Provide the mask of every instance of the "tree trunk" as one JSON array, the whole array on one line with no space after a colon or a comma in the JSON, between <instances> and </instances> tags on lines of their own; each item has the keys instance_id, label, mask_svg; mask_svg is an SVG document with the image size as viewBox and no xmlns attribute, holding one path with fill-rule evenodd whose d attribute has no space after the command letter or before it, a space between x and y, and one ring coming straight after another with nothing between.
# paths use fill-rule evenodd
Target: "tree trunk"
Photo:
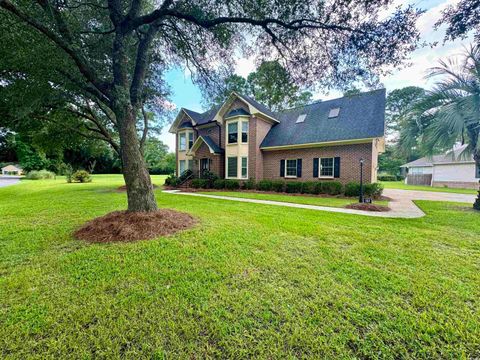
<instances>
[{"instance_id":1,"label":"tree trunk","mask_svg":"<svg viewBox=\"0 0 480 360\"><path fill-rule=\"evenodd\" d=\"M117 117L119 132L123 174L127 189L128 205L128 211L133 212L146 212L158 210L149 173L146 166L145 161L140 149L140 145L137 133L135 115L131 106L127 106L116 113Z\"/></svg>"}]
</instances>

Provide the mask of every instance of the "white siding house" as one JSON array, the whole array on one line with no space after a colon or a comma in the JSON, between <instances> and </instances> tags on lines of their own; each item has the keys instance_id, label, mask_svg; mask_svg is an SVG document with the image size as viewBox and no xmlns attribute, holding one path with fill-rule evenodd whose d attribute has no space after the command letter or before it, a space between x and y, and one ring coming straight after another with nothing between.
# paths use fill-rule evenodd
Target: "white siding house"
<instances>
[{"instance_id":1,"label":"white siding house","mask_svg":"<svg viewBox=\"0 0 480 360\"><path fill-rule=\"evenodd\" d=\"M472 157L465 154L466 144L452 150L443 155L437 155L430 157L424 157L401 166L407 169L407 176L404 181L408 184L416 184L420 176L423 175L423 180L429 182L429 186L467 188L478 188L480 179L480 168L477 167Z\"/></svg>"}]
</instances>

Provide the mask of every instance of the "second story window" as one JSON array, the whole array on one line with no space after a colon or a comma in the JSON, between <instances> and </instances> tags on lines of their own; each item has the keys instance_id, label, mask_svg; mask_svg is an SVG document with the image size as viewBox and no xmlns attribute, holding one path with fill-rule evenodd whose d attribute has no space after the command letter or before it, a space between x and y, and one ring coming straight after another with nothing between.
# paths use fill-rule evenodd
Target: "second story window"
<instances>
[{"instance_id":1,"label":"second story window","mask_svg":"<svg viewBox=\"0 0 480 360\"><path fill-rule=\"evenodd\" d=\"M191 149L193 145L194 140L194 136L193 132L189 132L188 135L188 149Z\"/></svg>"},{"instance_id":2,"label":"second story window","mask_svg":"<svg viewBox=\"0 0 480 360\"><path fill-rule=\"evenodd\" d=\"M179 151L186 151L186 133L180 133L179 136Z\"/></svg>"},{"instance_id":3,"label":"second story window","mask_svg":"<svg viewBox=\"0 0 480 360\"><path fill-rule=\"evenodd\" d=\"M228 144L233 144L238 142L238 122L233 122L228 124Z\"/></svg>"},{"instance_id":4,"label":"second story window","mask_svg":"<svg viewBox=\"0 0 480 360\"><path fill-rule=\"evenodd\" d=\"M249 123L245 121L243 121L242 124L242 141L243 143L247 143L248 141L248 129Z\"/></svg>"}]
</instances>

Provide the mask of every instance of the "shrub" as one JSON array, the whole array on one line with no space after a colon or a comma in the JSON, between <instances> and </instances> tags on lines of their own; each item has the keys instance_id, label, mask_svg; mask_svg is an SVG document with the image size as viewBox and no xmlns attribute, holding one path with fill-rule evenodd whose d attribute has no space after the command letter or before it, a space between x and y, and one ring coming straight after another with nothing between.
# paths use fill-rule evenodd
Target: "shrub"
<instances>
[{"instance_id":1,"label":"shrub","mask_svg":"<svg viewBox=\"0 0 480 360\"><path fill-rule=\"evenodd\" d=\"M261 191L271 191L273 187L273 182L270 180L262 180L257 183L257 189Z\"/></svg>"},{"instance_id":2,"label":"shrub","mask_svg":"<svg viewBox=\"0 0 480 360\"><path fill-rule=\"evenodd\" d=\"M359 196L360 192L360 184L356 182L350 182L345 185L345 190L344 192L345 196L350 197Z\"/></svg>"},{"instance_id":3,"label":"shrub","mask_svg":"<svg viewBox=\"0 0 480 360\"><path fill-rule=\"evenodd\" d=\"M235 190L240 188L240 184L238 180L225 180L225 188L229 190Z\"/></svg>"},{"instance_id":4,"label":"shrub","mask_svg":"<svg viewBox=\"0 0 480 360\"><path fill-rule=\"evenodd\" d=\"M379 181L397 181L397 176L395 175L383 174L385 175L379 175L378 178Z\"/></svg>"},{"instance_id":5,"label":"shrub","mask_svg":"<svg viewBox=\"0 0 480 360\"><path fill-rule=\"evenodd\" d=\"M178 178L174 175L169 175L165 180L164 184L167 186L176 187L178 183Z\"/></svg>"},{"instance_id":6,"label":"shrub","mask_svg":"<svg viewBox=\"0 0 480 360\"><path fill-rule=\"evenodd\" d=\"M250 190L255 189L256 185L256 183L254 179L250 178L249 180L243 182L242 187L242 188L246 190Z\"/></svg>"},{"instance_id":7,"label":"shrub","mask_svg":"<svg viewBox=\"0 0 480 360\"><path fill-rule=\"evenodd\" d=\"M193 179L191 182L191 186L194 188L205 188L203 189L209 188L209 181L206 179Z\"/></svg>"},{"instance_id":8,"label":"shrub","mask_svg":"<svg viewBox=\"0 0 480 360\"><path fill-rule=\"evenodd\" d=\"M79 170L72 174L72 181L74 182L85 183L93 181L90 175L87 171L83 170Z\"/></svg>"},{"instance_id":9,"label":"shrub","mask_svg":"<svg viewBox=\"0 0 480 360\"><path fill-rule=\"evenodd\" d=\"M193 174L193 171L189 169L188 169L184 171L178 179L179 181L180 184L189 178L191 178Z\"/></svg>"},{"instance_id":10,"label":"shrub","mask_svg":"<svg viewBox=\"0 0 480 360\"><path fill-rule=\"evenodd\" d=\"M322 194L323 194L323 183L321 182L317 182L313 183L315 184L313 189L312 194L317 194L315 195Z\"/></svg>"},{"instance_id":11,"label":"shrub","mask_svg":"<svg viewBox=\"0 0 480 360\"><path fill-rule=\"evenodd\" d=\"M366 183L368 184L364 184L364 190L363 192L365 196L374 197L380 197L383 191L383 185L379 183ZM345 187L345 195L348 196L354 197L355 196L359 196L360 194L360 184L356 182L350 182L352 183L348 183Z\"/></svg>"},{"instance_id":12,"label":"shrub","mask_svg":"<svg viewBox=\"0 0 480 360\"><path fill-rule=\"evenodd\" d=\"M225 187L225 180L221 179L218 179L213 182L213 188L218 189L224 189Z\"/></svg>"},{"instance_id":13,"label":"shrub","mask_svg":"<svg viewBox=\"0 0 480 360\"><path fill-rule=\"evenodd\" d=\"M285 190L285 182L280 180L276 180L278 181L272 181L272 190L276 192L284 192Z\"/></svg>"},{"instance_id":14,"label":"shrub","mask_svg":"<svg viewBox=\"0 0 480 360\"><path fill-rule=\"evenodd\" d=\"M310 181L311 182L304 182L303 185L302 189L302 193L309 194L315 194L315 189L318 182L314 182Z\"/></svg>"},{"instance_id":15,"label":"shrub","mask_svg":"<svg viewBox=\"0 0 480 360\"><path fill-rule=\"evenodd\" d=\"M341 194L343 189L343 186L340 182L336 181L333 181L329 182L322 182L321 189L321 193L327 194L330 195L337 195Z\"/></svg>"},{"instance_id":16,"label":"shrub","mask_svg":"<svg viewBox=\"0 0 480 360\"><path fill-rule=\"evenodd\" d=\"M27 173L26 178L31 180L50 179L54 179L56 175L55 174L55 173L45 170L40 170L38 171L34 170Z\"/></svg>"},{"instance_id":17,"label":"shrub","mask_svg":"<svg viewBox=\"0 0 480 360\"><path fill-rule=\"evenodd\" d=\"M302 182L292 181L290 182L286 182L286 192L289 193L301 193L303 184Z\"/></svg>"}]
</instances>

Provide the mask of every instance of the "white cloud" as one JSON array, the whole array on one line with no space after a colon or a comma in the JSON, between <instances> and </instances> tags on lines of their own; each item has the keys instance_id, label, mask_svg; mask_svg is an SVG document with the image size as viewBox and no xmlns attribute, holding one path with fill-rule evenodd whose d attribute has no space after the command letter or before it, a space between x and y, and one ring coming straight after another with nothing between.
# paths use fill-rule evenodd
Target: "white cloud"
<instances>
[{"instance_id":1,"label":"white cloud","mask_svg":"<svg viewBox=\"0 0 480 360\"><path fill-rule=\"evenodd\" d=\"M256 67L255 65L255 61L253 57L249 57L251 58L241 58L237 60L235 68L235 72L236 74L246 78L251 72L255 71Z\"/></svg>"}]
</instances>

